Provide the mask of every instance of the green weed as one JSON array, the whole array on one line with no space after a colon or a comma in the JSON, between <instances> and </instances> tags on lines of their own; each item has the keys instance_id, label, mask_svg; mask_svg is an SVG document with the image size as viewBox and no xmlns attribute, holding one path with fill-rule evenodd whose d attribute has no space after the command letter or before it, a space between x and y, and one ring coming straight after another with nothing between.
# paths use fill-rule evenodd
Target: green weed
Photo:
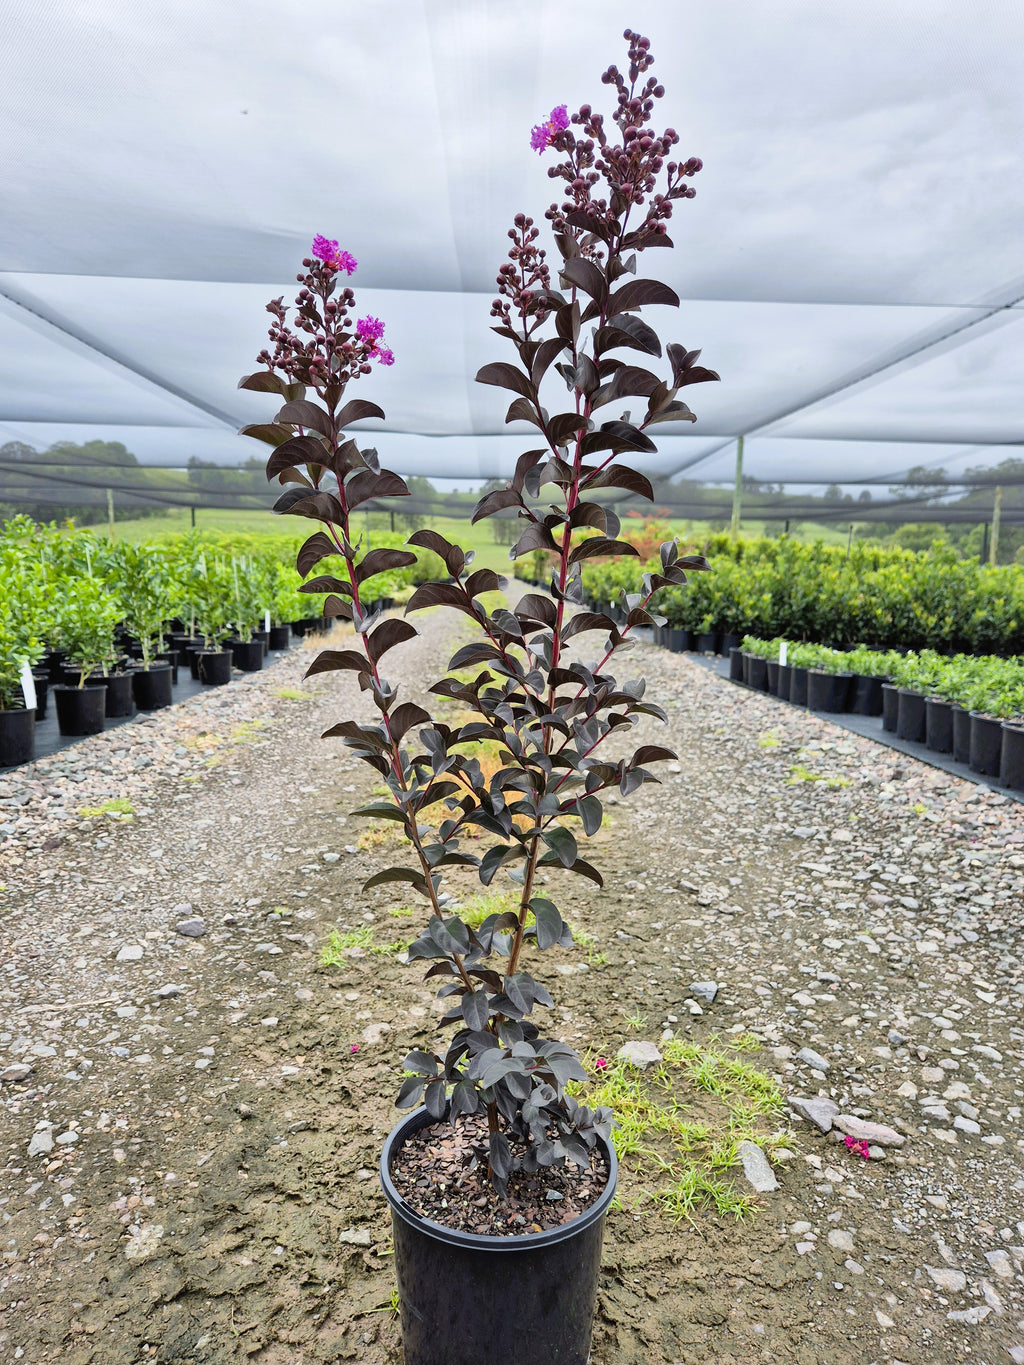
<instances>
[{"instance_id":1,"label":"green weed","mask_svg":"<svg viewBox=\"0 0 1024 1365\"><path fill-rule=\"evenodd\" d=\"M131 801L126 798L109 799L98 806L83 806L79 808L78 813L81 817L90 818L105 816L116 816L128 821L134 817L135 809Z\"/></svg>"},{"instance_id":2,"label":"green weed","mask_svg":"<svg viewBox=\"0 0 1024 1365\"><path fill-rule=\"evenodd\" d=\"M321 964L326 967L339 966L345 963L348 950L357 949L376 955L394 955L404 951L408 948L411 939L401 939L381 944L376 942L372 928L368 925L349 931L331 930L327 940L321 951Z\"/></svg>"},{"instance_id":3,"label":"green weed","mask_svg":"<svg viewBox=\"0 0 1024 1365\"><path fill-rule=\"evenodd\" d=\"M794 786L804 782L822 782L830 789L837 789L847 787L851 785L849 780L841 777L828 777L813 772L804 765L799 763L790 766L790 776L787 780L786 785Z\"/></svg>"}]
</instances>

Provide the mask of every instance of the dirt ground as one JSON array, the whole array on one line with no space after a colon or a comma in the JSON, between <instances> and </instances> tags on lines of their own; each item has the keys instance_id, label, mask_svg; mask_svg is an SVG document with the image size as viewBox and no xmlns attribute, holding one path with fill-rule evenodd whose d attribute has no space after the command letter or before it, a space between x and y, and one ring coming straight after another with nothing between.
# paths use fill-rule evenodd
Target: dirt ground
<instances>
[{"instance_id":1,"label":"dirt ground","mask_svg":"<svg viewBox=\"0 0 1024 1365\"><path fill-rule=\"evenodd\" d=\"M349 948L337 967L319 965L328 931L371 925L379 944L414 932L388 888L359 890L388 857L347 813L370 793L373 775L319 731L363 704L345 674L299 683L308 655L295 650L228 699L198 698L111 743L101 736L77 747L74 771L7 777L8 800L40 822L0 846L0 1066L33 1068L0 1086L0 1363L87 1365L398 1363L400 1331L391 1303L390 1221L375 1172L403 1054L435 1039L433 993L394 955ZM1024 1362L1024 1137L1022 1128L1024 808L715 678L687 659L642 646L628 661L670 713L669 733L652 721L641 733L680 752L663 783L613 807L592 853L606 888L552 873L552 891L596 945L546 954L537 974L551 981L560 1033L589 1055L611 1057L628 1041L755 1034L762 1047L748 1059L776 1075L787 1095L832 1095L844 1111L897 1128L905 1145L867 1162L790 1112L789 1158L752 1218L671 1222L643 1200L645 1173L626 1170L607 1228L593 1364L928 1365L943 1361ZM459 626L436 612L393 671L412 688L439 669ZM80 793L129 790L135 816L78 817L64 790L74 780ZM221 704L254 720L226 732L216 719ZM714 1003L697 1004L690 982L717 981ZM190 939L175 926L197 916L207 932ZM27 1155L39 1132L52 1149ZM826 1072L797 1055L815 1052Z\"/></svg>"}]
</instances>

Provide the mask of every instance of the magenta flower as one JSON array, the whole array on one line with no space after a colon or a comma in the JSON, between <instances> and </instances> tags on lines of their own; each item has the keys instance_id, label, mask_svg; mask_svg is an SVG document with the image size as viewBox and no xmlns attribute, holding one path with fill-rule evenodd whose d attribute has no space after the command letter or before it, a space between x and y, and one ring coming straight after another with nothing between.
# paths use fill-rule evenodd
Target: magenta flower
<instances>
[{"instance_id":1,"label":"magenta flower","mask_svg":"<svg viewBox=\"0 0 1024 1365\"><path fill-rule=\"evenodd\" d=\"M598 1057L594 1064L596 1070L602 1070L607 1068L608 1064L607 1060L602 1057Z\"/></svg>"},{"instance_id":2,"label":"magenta flower","mask_svg":"<svg viewBox=\"0 0 1024 1365\"><path fill-rule=\"evenodd\" d=\"M531 131L530 147L540 154L553 142L557 133L568 128L570 121L567 112L567 106L563 105L553 109L547 121L534 126Z\"/></svg>"},{"instance_id":3,"label":"magenta flower","mask_svg":"<svg viewBox=\"0 0 1024 1365\"><path fill-rule=\"evenodd\" d=\"M356 1043L352 1043L350 1046L350 1053L354 1054L359 1052L360 1048L360 1045Z\"/></svg>"},{"instance_id":4,"label":"magenta flower","mask_svg":"<svg viewBox=\"0 0 1024 1365\"><path fill-rule=\"evenodd\" d=\"M389 367L394 364L394 356L392 351L386 347L375 351L375 357L382 366Z\"/></svg>"},{"instance_id":5,"label":"magenta flower","mask_svg":"<svg viewBox=\"0 0 1024 1365\"><path fill-rule=\"evenodd\" d=\"M335 270L342 270L350 276L357 269L357 261L350 253L339 249L338 242L317 234L313 239L311 250L312 255L323 261L327 266Z\"/></svg>"},{"instance_id":6,"label":"magenta flower","mask_svg":"<svg viewBox=\"0 0 1024 1365\"><path fill-rule=\"evenodd\" d=\"M373 343L383 338L384 330L384 324L380 319L370 316L356 320L356 334L365 341Z\"/></svg>"},{"instance_id":7,"label":"magenta flower","mask_svg":"<svg viewBox=\"0 0 1024 1365\"><path fill-rule=\"evenodd\" d=\"M869 1144L867 1140L863 1139L856 1139L850 1135L844 1135L844 1141L849 1150L866 1160L870 1159Z\"/></svg>"}]
</instances>

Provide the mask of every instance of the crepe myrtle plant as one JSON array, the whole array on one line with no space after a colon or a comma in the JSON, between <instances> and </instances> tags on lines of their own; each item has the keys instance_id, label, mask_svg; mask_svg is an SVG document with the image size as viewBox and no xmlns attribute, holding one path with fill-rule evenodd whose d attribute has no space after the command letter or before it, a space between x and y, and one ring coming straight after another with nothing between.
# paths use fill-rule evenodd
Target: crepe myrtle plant
<instances>
[{"instance_id":1,"label":"crepe myrtle plant","mask_svg":"<svg viewBox=\"0 0 1024 1365\"><path fill-rule=\"evenodd\" d=\"M718 375L698 365L698 352L670 343L666 378L647 367L663 348L643 309L680 302L671 288L651 278L634 278L639 253L671 244L664 226L701 162L669 160L678 135L651 128L653 106L665 91L648 72L653 60L648 39L627 30L628 75L611 66L603 77L618 97L609 122L585 104L571 116L561 107L532 131L531 146L559 154L549 174L565 182L564 199L546 211L560 259L554 282L532 218L517 214L491 312L516 361L485 364L476 378L515 394L505 420L529 422L540 434L536 447L521 455L509 485L480 499L473 521L513 508L523 525L510 558L547 551L554 565L547 591L526 593L512 609L486 606L481 597L506 584L493 570L472 568L473 556L432 529L417 530L407 543L440 556L449 578L419 585L405 612L443 605L464 613L474 631L429 692L456 703L469 720L450 725L399 694L382 669L388 652L417 634L410 622L367 608L373 576L414 562L412 551L377 548L363 552L352 527L353 512L375 498L407 493L405 483L345 433L355 421L385 415L375 403L344 399L346 386L382 360L379 322L354 319L355 295L340 279L356 262L322 237L303 263L293 331L280 298L271 302L273 349L260 353L264 369L241 380L241 387L278 394L284 401L273 422L243 429L274 446L266 472L286 487L274 510L322 522L297 554L300 575L330 560L300 591L326 594L323 614L352 622L354 647L324 649L307 672L352 670L379 713L373 724L346 718L328 729L382 777L388 793L355 813L400 824L410 857L370 877L364 889L395 883L409 886L426 900L430 918L408 955L424 961L448 1008L440 1023L455 1028L446 1048L410 1052L397 1103L406 1108L421 1100L435 1119L484 1114L488 1138L478 1151L499 1193L513 1171L589 1163L596 1140L610 1134L611 1112L579 1104L568 1088L587 1074L571 1046L544 1034L533 1016L553 999L527 967L528 953L572 944L571 931L540 878L559 869L603 885L579 844L601 827L603 793L629 794L654 778L651 765L676 755L649 743L620 758L600 754L606 740L624 737L643 715L667 719L638 679L619 680L609 668L632 645L635 628L664 623L651 609L657 592L708 566L701 556L680 556L674 540L661 545L659 570L643 574L641 591L622 595L624 622L583 608L581 566L590 558L638 554L619 534L619 518L598 496L612 489L651 498L649 479L618 460L623 453L655 451L648 427L695 417L676 393ZM441 879L451 867L474 867L485 886L503 873L518 887L518 908L490 915L475 929L446 908ZM483 742L500 756L498 769L487 777L475 753ZM563 394L562 409L551 412L540 396L543 381ZM642 410L608 418L627 399ZM558 490L553 504L540 505L541 488ZM638 352L644 364L628 363L622 352Z\"/></svg>"}]
</instances>

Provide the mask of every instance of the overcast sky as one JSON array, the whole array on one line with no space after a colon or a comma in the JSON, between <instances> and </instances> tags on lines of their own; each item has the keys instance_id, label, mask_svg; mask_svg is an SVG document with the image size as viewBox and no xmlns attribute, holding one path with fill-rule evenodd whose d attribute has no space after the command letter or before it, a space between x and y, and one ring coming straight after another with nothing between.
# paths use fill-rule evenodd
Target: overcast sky
<instances>
[{"instance_id":1,"label":"overcast sky","mask_svg":"<svg viewBox=\"0 0 1024 1365\"><path fill-rule=\"evenodd\" d=\"M263 341L266 298L294 288L294 270L315 231L336 238L359 258L359 307L383 317L397 363L360 386L389 412L379 450L410 471L469 479L508 469L520 445L503 431L503 394L470 382L479 364L507 355L489 331L488 306L511 215L523 208L540 219L553 191L528 131L554 104L607 101L599 73L624 55L624 22L647 31L668 93L657 112L681 133L680 153L704 158L696 199L677 210L674 252L649 253L642 265L677 288L684 305L655 319L664 338L700 348L724 382L694 391L698 425L663 441L665 470L710 454L709 477L734 436L746 431L762 477L854 478L920 448L919 462L979 463L976 448L1024 440L1020 376L1024 370L1024 189L1019 150L1024 111L1024 12L1017 2L722 0L702 7L649 0L634 17L621 4L491 0L337 0L327 13L263 0L143 3L79 0L1 4L0 96L5 172L0 241L0 440L122 439L142 458L162 462L197 454L231 463L253 452L232 429L267 412L267 400L234 390Z\"/></svg>"}]
</instances>

